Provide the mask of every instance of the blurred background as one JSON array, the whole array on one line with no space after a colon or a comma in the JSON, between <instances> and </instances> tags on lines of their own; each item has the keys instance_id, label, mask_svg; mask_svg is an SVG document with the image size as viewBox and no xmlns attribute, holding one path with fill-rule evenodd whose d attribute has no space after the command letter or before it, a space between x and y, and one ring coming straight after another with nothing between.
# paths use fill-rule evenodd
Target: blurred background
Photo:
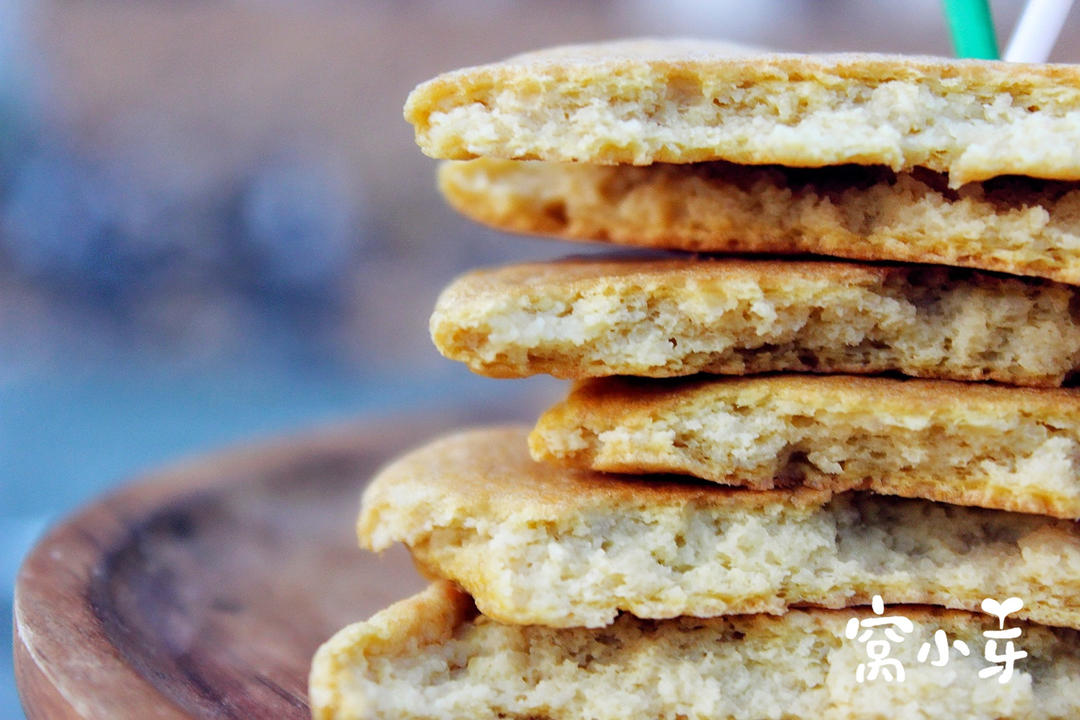
<instances>
[{"instance_id":1,"label":"blurred background","mask_svg":"<svg viewBox=\"0 0 1080 720\"><path fill-rule=\"evenodd\" d=\"M894 2L859 0L490 1L82 0L0 0L0 640L10 648L12 587L19 560L43 529L92 497L161 463L250 439L353 418L385 417L470 404L500 416L533 417L561 388L545 379L508 383L477 378L437 354L427 338L427 318L437 293L455 274L474 266L580 252L583 246L503 236L471 225L445 209L434 189L434 163L420 155L400 114L405 96L415 84L440 72L551 44L638 35L715 37L799 51L866 50L951 55L946 26L938 0ZM0 653L0 718L22 718L12 679L9 652ZM1052 59L1077 60L1079 19L1073 13ZM1023 3L992 2L1002 46Z\"/></svg>"}]
</instances>

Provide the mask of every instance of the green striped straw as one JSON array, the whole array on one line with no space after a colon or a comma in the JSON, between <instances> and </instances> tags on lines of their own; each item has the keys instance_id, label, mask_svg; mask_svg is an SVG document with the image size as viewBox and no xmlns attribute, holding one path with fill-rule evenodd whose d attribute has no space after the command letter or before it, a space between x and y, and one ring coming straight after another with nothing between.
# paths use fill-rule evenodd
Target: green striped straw
<instances>
[{"instance_id":1,"label":"green striped straw","mask_svg":"<svg viewBox=\"0 0 1080 720\"><path fill-rule=\"evenodd\" d=\"M944 7L951 33L956 55L961 58L998 59L999 55L993 21L987 0L944 0Z\"/></svg>"}]
</instances>

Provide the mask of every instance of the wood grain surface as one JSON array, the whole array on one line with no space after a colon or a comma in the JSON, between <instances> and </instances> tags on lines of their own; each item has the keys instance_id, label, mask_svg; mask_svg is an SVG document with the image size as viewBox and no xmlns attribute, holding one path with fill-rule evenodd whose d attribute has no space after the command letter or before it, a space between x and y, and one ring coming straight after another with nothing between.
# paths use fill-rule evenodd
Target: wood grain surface
<instances>
[{"instance_id":1,"label":"wood grain surface","mask_svg":"<svg viewBox=\"0 0 1080 720\"><path fill-rule=\"evenodd\" d=\"M353 529L361 490L374 471L391 456L469 418L447 417L419 421L409 419L331 430L208 457L139 482L91 506L51 531L31 552L19 573L15 601L15 655L17 683L29 719L149 718L307 718L306 683L309 661L317 646L337 630L424 586L402 548L377 556L358 550Z\"/></svg>"}]
</instances>

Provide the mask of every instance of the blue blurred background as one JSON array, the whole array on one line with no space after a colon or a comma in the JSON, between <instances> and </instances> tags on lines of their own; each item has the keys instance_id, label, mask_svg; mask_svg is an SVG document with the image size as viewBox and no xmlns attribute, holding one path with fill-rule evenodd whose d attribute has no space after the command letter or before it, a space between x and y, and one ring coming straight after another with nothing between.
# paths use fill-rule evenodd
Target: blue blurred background
<instances>
[{"instance_id":1,"label":"blue blurred background","mask_svg":"<svg viewBox=\"0 0 1080 720\"><path fill-rule=\"evenodd\" d=\"M436 354L426 335L427 316L438 291L453 275L473 266L582 251L580 246L500 236L459 219L444 207L434 190L433 163L420 155L400 111L410 87L441 71L551 44L633 35L690 35L723 38L794 50L869 50L951 54L947 33L937 0L900 3L845 0L523 2L514 0L325 2L169 0L0 0L0 639L10 648L10 601L19 560L43 529L85 501L157 464L249 439L342 419L472 403L531 418L561 387L545 379L505 383L476 378ZM0 718L21 717L7 652L0 655ZM1002 42L1022 6L1021 2L994 2ZM1054 59L1075 61L1077 20L1073 13Z\"/></svg>"}]
</instances>

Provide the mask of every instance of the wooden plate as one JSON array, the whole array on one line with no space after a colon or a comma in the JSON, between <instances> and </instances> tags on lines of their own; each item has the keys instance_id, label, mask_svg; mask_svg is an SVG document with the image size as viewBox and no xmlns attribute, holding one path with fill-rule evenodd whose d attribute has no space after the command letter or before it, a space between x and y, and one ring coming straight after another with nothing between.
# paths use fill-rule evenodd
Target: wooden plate
<instances>
[{"instance_id":1,"label":"wooden plate","mask_svg":"<svg viewBox=\"0 0 1080 720\"><path fill-rule=\"evenodd\" d=\"M19 574L14 607L16 677L28 718L94 718L310 718L305 694L308 666L316 647L335 631L424 586L401 548L378 557L358 549L353 529L361 489L380 464L407 447L418 444L461 419L445 417L438 421L403 421L334 430L209 457L157 475L94 504L50 532L28 556Z\"/></svg>"}]
</instances>

